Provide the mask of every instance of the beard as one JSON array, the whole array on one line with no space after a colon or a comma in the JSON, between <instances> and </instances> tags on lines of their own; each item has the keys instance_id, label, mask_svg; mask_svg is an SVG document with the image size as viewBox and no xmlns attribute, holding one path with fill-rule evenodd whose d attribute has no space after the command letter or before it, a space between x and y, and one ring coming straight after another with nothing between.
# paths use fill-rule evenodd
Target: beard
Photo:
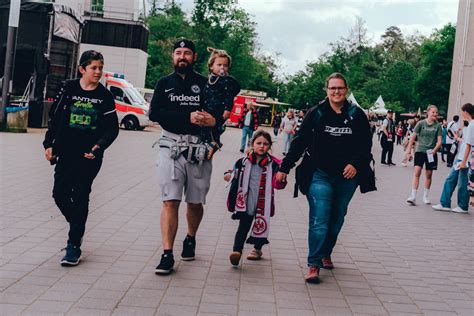
<instances>
[{"instance_id":1,"label":"beard","mask_svg":"<svg viewBox=\"0 0 474 316\"><path fill-rule=\"evenodd\" d=\"M188 74L192 72L193 68L193 63L188 63L187 61L183 60L179 60L178 62L174 64L174 69L177 73L184 74ZM180 65L180 64L182 61L184 65Z\"/></svg>"}]
</instances>

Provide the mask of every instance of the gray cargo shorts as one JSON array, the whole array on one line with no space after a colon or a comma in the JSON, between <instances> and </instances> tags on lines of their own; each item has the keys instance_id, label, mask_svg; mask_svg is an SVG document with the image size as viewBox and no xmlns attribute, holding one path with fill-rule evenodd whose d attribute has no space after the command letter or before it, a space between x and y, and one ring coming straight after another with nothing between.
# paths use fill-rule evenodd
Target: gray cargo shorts
<instances>
[{"instance_id":1,"label":"gray cargo shorts","mask_svg":"<svg viewBox=\"0 0 474 316\"><path fill-rule=\"evenodd\" d=\"M161 147L158 154L157 167L158 180L161 190L161 197L162 201L177 200L181 201L183 196L183 190L185 197L185 202L196 204L205 204L206 200L206 196L209 190L212 170L212 161L203 161L201 164L193 162L188 162L182 154L177 160L170 158L170 148ZM174 171L174 179L173 180L173 173Z\"/></svg>"}]
</instances>

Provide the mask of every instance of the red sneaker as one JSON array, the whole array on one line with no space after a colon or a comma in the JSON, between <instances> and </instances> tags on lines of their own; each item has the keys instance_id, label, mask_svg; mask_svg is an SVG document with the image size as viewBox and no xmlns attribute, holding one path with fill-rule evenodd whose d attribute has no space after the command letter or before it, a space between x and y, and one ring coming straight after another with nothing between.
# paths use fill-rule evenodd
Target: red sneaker
<instances>
[{"instance_id":1,"label":"red sneaker","mask_svg":"<svg viewBox=\"0 0 474 316\"><path fill-rule=\"evenodd\" d=\"M313 266L309 266L308 271L308 272L305 276L305 281L309 283L319 284L319 267Z\"/></svg>"},{"instance_id":2,"label":"red sneaker","mask_svg":"<svg viewBox=\"0 0 474 316\"><path fill-rule=\"evenodd\" d=\"M323 257L322 259L323 267L324 269L328 269L330 270L334 268L334 266L330 256L326 257Z\"/></svg>"}]
</instances>

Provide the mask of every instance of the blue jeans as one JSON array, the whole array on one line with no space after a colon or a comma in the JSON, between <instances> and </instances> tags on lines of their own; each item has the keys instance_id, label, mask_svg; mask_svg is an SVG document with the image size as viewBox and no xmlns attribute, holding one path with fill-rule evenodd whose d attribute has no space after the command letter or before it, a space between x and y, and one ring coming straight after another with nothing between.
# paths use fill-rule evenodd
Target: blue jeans
<instances>
[{"instance_id":1,"label":"blue jeans","mask_svg":"<svg viewBox=\"0 0 474 316\"><path fill-rule=\"evenodd\" d=\"M322 267L322 258L330 256L336 243L338 235L342 228L349 203L358 185L357 177L349 180L343 178L342 175L338 177L332 176L318 169L314 172L307 196L309 208L308 259L308 266L315 266Z\"/></svg>"},{"instance_id":2,"label":"blue jeans","mask_svg":"<svg viewBox=\"0 0 474 316\"><path fill-rule=\"evenodd\" d=\"M444 183L443 190L441 195L440 202L443 207L451 207L451 197L457 185L458 187L457 197L458 201L458 206L464 210L468 210L469 200L469 196L467 188L468 184L468 172L469 168L462 169L456 170L452 167L450 172Z\"/></svg>"},{"instance_id":3,"label":"blue jeans","mask_svg":"<svg viewBox=\"0 0 474 316\"><path fill-rule=\"evenodd\" d=\"M248 143L252 137L254 130L247 126L243 126L242 131L242 133L241 148L239 149L243 150L246 148ZM248 141L247 139L248 136Z\"/></svg>"},{"instance_id":4,"label":"blue jeans","mask_svg":"<svg viewBox=\"0 0 474 316\"><path fill-rule=\"evenodd\" d=\"M288 152L294 135L283 131L282 133L283 147L283 152L286 153Z\"/></svg>"}]
</instances>

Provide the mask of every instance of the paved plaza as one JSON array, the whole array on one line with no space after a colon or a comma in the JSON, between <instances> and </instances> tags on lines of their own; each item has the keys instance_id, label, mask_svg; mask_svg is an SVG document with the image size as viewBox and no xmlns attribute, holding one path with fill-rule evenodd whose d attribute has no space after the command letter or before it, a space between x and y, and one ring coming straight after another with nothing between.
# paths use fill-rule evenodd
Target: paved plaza
<instances>
[{"instance_id":1,"label":"paved plaza","mask_svg":"<svg viewBox=\"0 0 474 316\"><path fill-rule=\"evenodd\" d=\"M152 128L139 133L121 130L118 139L106 153L103 166L93 186L87 230L83 244L83 260L79 266L71 268L60 267L59 262L64 254L60 249L66 246L67 224L51 197L54 170L43 157L42 141L45 129L33 129L27 134L0 133L1 162L0 273L0 315L49 315L56 314L79 315L293 315L408 315L415 314L438 315L474 315L474 268L473 215L434 211L427 205L409 206L403 201L409 195L412 167L400 167L401 149L397 148L395 154L396 168L377 165L378 191L363 195L357 192L352 202L333 257L336 269L322 271L321 285L304 284L303 277L306 271L308 206L304 196L293 199L293 172L286 190L276 192L276 215L272 220L269 245L263 248L264 260L257 262L246 261L245 257L250 248L246 246L241 267L233 269L228 260L238 222L231 220L226 208L227 190L222 179L224 171L230 168L239 156L240 130L229 128L223 137L224 147L214 158L212 183L205 209L205 215L197 236L197 256L194 262L181 261L179 256L186 231L184 207L180 211L180 224L174 251L176 260L175 271L171 276L158 276L153 273L162 252L159 219L161 205L155 169L156 150L151 147L159 135L159 128ZM431 196L432 202L436 202L449 169L442 163L435 174ZM378 161L380 156L380 146L375 142L373 151ZM280 154L281 141L275 144L275 154Z\"/></svg>"}]
</instances>

